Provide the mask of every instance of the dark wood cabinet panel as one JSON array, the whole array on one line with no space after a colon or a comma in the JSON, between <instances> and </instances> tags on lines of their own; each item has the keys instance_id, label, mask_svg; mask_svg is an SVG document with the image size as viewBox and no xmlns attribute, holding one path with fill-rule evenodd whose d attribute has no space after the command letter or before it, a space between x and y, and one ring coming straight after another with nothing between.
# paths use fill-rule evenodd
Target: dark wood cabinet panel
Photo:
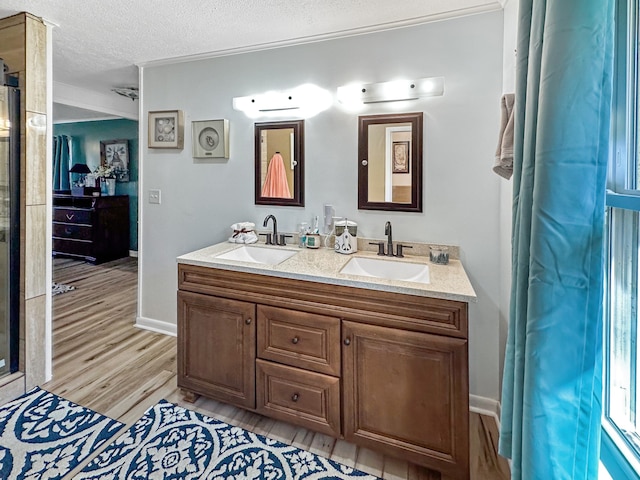
<instances>
[{"instance_id":1,"label":"dark wood cabinet panel","mask_svg":"<svg viewBox=\"0 0 640 480\"><path fill-rule=\"evenodd\" d=\"M52 247L54 256L64 256L74 258L80 258L95 263L101 263L119 258L129 256L129 197L125 195L97 197L56 194L53 197L53 224L52 228L53 238Z\"/></svg>"},{"instance_id":2,"label":"dark wood cabinet panel","mask_svg":"<svg viewBox=\"0 0 640 480\"><path fill-rule=\"evenodd\" d=\"M251 409L255 409L255 304L183 292L178 292L178 386L222 401Z\"/></svg>"},{"instance_id":3,"label":"dark wood cabinet panel","mask_svg":"<svg viewBox=\"0 0 640 480\"><path fill-rule=\"evenodd\" d=\"M401 455L411 461L449 474L456 478L463 478L468 472L468 379L466 374L467 356L467 345L465 340L343 321L343 406L345 439L384 451L392 455Z\"/></svg>"}]
</instances>

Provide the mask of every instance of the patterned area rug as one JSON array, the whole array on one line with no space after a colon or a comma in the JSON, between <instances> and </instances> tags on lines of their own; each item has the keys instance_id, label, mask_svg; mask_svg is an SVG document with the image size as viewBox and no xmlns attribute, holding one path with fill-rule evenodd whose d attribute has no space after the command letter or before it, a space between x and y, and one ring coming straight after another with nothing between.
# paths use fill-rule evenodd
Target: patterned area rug
<instances>
[{"instance_id":1,"label":"patterned area rug","mask_svg":"<svg viewBox=\"0 0 640 480\"><path fill-rule=\"evenodd\" d=\"M59 283L52 282L52 296L53 296L65 293L69 291L75 290L76 287Z\"/></svg>"},{"instance_id":2,"label":"patterned area rug","mask_svg":"<svg viewBox=\"0 0 640 480\"><path fill-rule=\"evenodd\" d=\"M362 472L289 445L255 434L172 404L163 400L149 410L125 433L120 436L80 472L76 479L201 479L213 480L232 479L238 480L267 479L277 480L294 479L377 479Z\"/></svg>"},{"instance_id":3,"label":"patterned area rug","mask_svg":"<svg viewBox=\"0 0 640 480\"><path fill-rule=\"evenodd\" d=\"M0 407L0 478L17 480L60 479L76 467L122 428L122 424L41 389L36 388L21 397Z\"/></svg>"}]
</instances>

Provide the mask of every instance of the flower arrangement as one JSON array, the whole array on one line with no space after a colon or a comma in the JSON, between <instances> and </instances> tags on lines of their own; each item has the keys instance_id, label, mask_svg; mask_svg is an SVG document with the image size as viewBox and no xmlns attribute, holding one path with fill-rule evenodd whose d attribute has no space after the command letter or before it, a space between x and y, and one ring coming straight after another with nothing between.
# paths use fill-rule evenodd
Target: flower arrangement
<instances>
[{"instance_id":1,"label":"flower arrangement","mask_svg":"<svg viewBox=\"0 0 640 480\"><path fill-rule=\"evenodd\" d=\"M115 169L113 166L109 165L100 165L94 172L94 176L98 178L115 178Z\"/></svg>"}]
</instances>

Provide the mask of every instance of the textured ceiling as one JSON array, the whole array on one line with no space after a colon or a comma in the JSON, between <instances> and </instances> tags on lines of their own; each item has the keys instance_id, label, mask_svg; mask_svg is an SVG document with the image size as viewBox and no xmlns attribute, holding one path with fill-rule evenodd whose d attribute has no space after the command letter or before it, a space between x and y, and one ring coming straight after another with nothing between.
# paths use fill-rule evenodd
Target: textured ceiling
<instances>
[{"instance_id":1,"label":"textured ceiling","mask_svg":"<svg viewBox=\"0 0 640 480\"><path fill-rule=\"evenodd\" d=\"M311 40L315 37L356 33L365 30L388 28L398 24L420 23L430 19L461 15L498 8L504 0L352 0L165 0L161 2L149 0L113 0L106 2L79 0L0 0L0 19L24 11L57 25L53 32L53 81L106 93L114 86L136 86L138 81L136 64L158 60L268 45L274 43Z\"/></svg>"}]
</instances>

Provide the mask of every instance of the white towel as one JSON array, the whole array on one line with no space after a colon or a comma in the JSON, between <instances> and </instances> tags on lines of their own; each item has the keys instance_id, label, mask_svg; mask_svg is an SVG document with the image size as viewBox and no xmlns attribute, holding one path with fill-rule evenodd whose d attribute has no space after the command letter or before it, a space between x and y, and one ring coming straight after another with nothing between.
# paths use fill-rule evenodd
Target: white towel
<instances>
[{"instance_id":1,"label":"white towel","mask_svg":"<svg viewBox=\"0 0 640 480\"><path fill-rule=\"evenodd\" d=\"M239 222L230 226L231 229L235 231L236 230L240 231L245 230L254 230L255 228L255 223L251 222Z\"/></svg>"},{"instance_id":2,"label":"white towel","mask_svg":"<svg viewBox=\"0 0 640 480\"><path fill-rule=\"evenodd\" d=\"M256 231L250 231L244 234L244 242L245 244L249 244L256 243L258 240L258 235L254 232Z\"/></svg>"},{"instance_id":3,"label":"white towel","mask_svg":"<svg viewBox=\"0 0 640 480\"><path fill-rule=\"evenodd\" d=\"M255 243L259 240L254 230L255 224L251 222L240 222L234 224L230 227L233 231L233 235L227 240L231 243L248 244Z\"/></svg>"},{"instance_id":4,"label":"white towel","mask_svg":"<svg viewBox=\"0 0 640 480\"><path fill-rule=\"evenodd\" d=\"M495 157L495 163L492 171L509 180L513 172L514 126L514 110L515 94L503 94L501 101L501 121L499 139Z\"/></svg>"}]
</instances>

